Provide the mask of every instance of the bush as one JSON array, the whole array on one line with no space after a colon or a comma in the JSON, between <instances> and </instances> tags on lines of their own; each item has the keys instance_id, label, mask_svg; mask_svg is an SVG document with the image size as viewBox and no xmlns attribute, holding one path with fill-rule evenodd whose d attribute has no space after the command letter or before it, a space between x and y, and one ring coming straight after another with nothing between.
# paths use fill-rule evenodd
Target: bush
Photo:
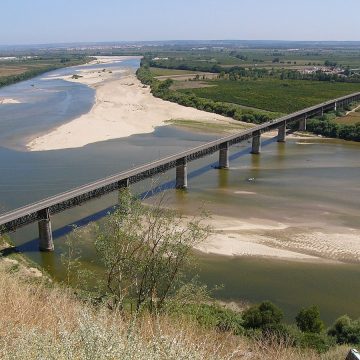
<instances>
[{"instance_id":1,"label":"bush","mask_svg":"<svg viewBox=\"0 0 360 360\"><path fill-rule=\"evenodd\" d=\"M330 337L323 333L322 334L312 333L303 333L298 341L298 345L302 348L310 348L315 350L319 353L323 353L328 351L331 347L335 345L335 341Z\"/></svg>"},{"instance_id":2,"label":"bush","mask_svg":"<svg viewBox=\"0 0 360 360\"><path fill-rule=\"evenodd\" d=\"M324 329L324 325L320 317L320 312L318 307L316 306L312 306L310 307L301 309L299 313L297 315L295 319L296 319L296 323L299 329L303 332L315 333L319 333Z\"/></svg>"},{"instance_id":3,"label":"bush","mask_svg":"<svg viewBox=\"0 0 360 360\"><path fill-rule=\"evenodd\" d=\"M277 324L281 322L283 315L282 311L275 305L268 301L264 301L259 305L253 306L243 312L244 328L264 328L265 326Z\"/></svg>"},{"instance_id":4,"label":"bush","mask_svg":"<svg viewBox=\"0 0 360 360\"><path fill-rule=\"evenodd\" d=\"M353 344L355 345L360 344L360 319L356 320L352 320L349 316L345 315L336 320L332 327L329 329L328 334L335 337L337 344Z\"/></svg>"}]
</instances>

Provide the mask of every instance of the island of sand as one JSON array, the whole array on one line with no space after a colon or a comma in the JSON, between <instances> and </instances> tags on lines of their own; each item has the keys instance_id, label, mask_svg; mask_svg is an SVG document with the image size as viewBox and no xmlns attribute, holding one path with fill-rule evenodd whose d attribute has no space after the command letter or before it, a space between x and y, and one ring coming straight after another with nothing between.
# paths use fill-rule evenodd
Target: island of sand
<instances>
[{"instance_id":1,"label":"island of sand","mask_svg":"<svg viewBox=\"0 0 360 360\"><path fill-rule=\"evenodd\" d=\"M65 76L60 78L69 81L80 82L96 89L96 100L90 112L30 141L26 147L31 151L42 151L81 147L91 143L130 136L136 134L153 132L155 127L165 125L165 121L178 120L191 120L227 124L231 123L239 125L238 121L218 115L183 106L156 98L151 93L149 87L143 85L136 77L133 70L101 71L97 70L81 70L74 76ZM96 62L105 63L129 59L129 57L99 57Z\"/></svg>"}]
</instances>

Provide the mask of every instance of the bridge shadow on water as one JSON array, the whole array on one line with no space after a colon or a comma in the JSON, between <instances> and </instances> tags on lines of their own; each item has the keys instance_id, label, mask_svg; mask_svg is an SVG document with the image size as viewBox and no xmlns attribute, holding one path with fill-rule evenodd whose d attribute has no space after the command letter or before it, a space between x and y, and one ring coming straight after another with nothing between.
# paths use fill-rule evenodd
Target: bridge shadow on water
<instances>
[{"instance_id":1,"label":"bridge shadow on water","mask_svg":"<svg viewBox=\"0 0 360 360\"><path fill-rule=\"evenodd\" d=\"M75 227L82 227L99 220L110 214L114 213L118 207L118 205L114 205L97 212L53 231L53 240L67 235L72 232ZM138 199L144 200L167 190L175 188L175 180L171 180L138 195ZM34 252L38 252L38 237L16 247L9 249L10 252L21 252L25 253ZM217 161L192 171L188 173L188 180L195 178L217 168L218 163ZM247 147L247 148L229 155L229 161L235 160L250 153L251 147ZM263 140L261 144L262 147L266 146L277 141L277 137Z\"/></svg>"}]
</instances>

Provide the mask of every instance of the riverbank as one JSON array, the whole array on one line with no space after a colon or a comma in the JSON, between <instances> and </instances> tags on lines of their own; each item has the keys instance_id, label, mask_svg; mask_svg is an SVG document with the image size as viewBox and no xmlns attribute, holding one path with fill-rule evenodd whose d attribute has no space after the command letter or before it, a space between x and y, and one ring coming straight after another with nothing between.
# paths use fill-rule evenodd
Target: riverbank
<instances>
[{"instance_id":1,"label":"riverbank","mask_svg":"<svg viewBox=\"0 0 360 360\"><path fill-rule=\"evenodd\" d=\"M84 69L76 72L73 76L66 76L60 78L67 81L81 82L96 89L96 98L94 106L89 113L83 115L76 119L30 141L26 147L31 151L43 151L81 147L96 142L120 138L143 133L151 133L155 127L165 125L166 121L179 120L202 121L217 124L235 124L239 126L239 122L226 117L183 106L156 98L150 93L150 88L141 84L132 70L121 70L117 71ZM94 63L104 63L129 59L129 57L119 57L109 59L105 56L97 59Z\"/></svg>"},{"instance_id":2,"label":"riverbank","mask_svg":"<svg viewBox=\"0 0 360 360\"><path fill-rule=\"evenodd\" d=\"M213 215L209 223L213 230L211 234L206 241L196 248L203 253L233 257L252 257L294 261L322 263L360 263L360 244L359 239L360 233L354 229L338 228L332 225L327 229L316 228L314 224L296 224L274 221L267 219L244 219ZM252 196L249 192L243 196Z\"/></svg>"}]
</instances>

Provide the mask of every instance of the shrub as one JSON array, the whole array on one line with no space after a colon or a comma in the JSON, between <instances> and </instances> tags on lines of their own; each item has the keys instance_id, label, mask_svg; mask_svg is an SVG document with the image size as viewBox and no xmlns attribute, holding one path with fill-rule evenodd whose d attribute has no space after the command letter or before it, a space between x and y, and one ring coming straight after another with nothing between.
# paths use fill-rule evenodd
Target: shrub
<instances>
[{"instance_id":1,"label":"shrub","mask_svg":"<svg viewBox=\"0 0 360 360\"><path fill-rule=\"evenodd\" d=\"M360 344L360 319L356 320L352 320L349 316L345 315L336 320L332 327L329 329L328 334L335 337L337 344Z\"/></svg>"},{"instance_id":2,"label":"shrub","mask_svg":"<svg viewBox=\"0 0 360 360\"><path fill-rule=\"evenodd\" d=\"M259 305L253 306L243 312L244 326L246 328L262 328L268 325L278 324L281 322L283 315L282 311L275 305L268 301L264 301Z\"/></svg>"},{"instance_id":3,"label":"shrub","mask_svg":"<svg viewBox=\"0 0 360 360\"><path fill-rule=\"evenodd\" d=\"M295 319L296 319L296 323L299 329L303 332L315 333L319 333L324 329L324 325L320 317L320 312L318 307L316 306L312 306L310 307L301 309L299 313L297 315Z\"/></svg>"},{"instance_id":4,"label":"shrub","mask_svg":"<svg viewBox=\"0 0 360 360\"><path fill-rule=\"evenodd\" d=\"M323 333L322 334L312 333L303 333L299 340L298 339L299 343L298 345L302 348L310 348L315 350L319 353L323 353L328 351L331 347L335 345L335 341L330 337Z\"/></svg>"}]
</instances>

